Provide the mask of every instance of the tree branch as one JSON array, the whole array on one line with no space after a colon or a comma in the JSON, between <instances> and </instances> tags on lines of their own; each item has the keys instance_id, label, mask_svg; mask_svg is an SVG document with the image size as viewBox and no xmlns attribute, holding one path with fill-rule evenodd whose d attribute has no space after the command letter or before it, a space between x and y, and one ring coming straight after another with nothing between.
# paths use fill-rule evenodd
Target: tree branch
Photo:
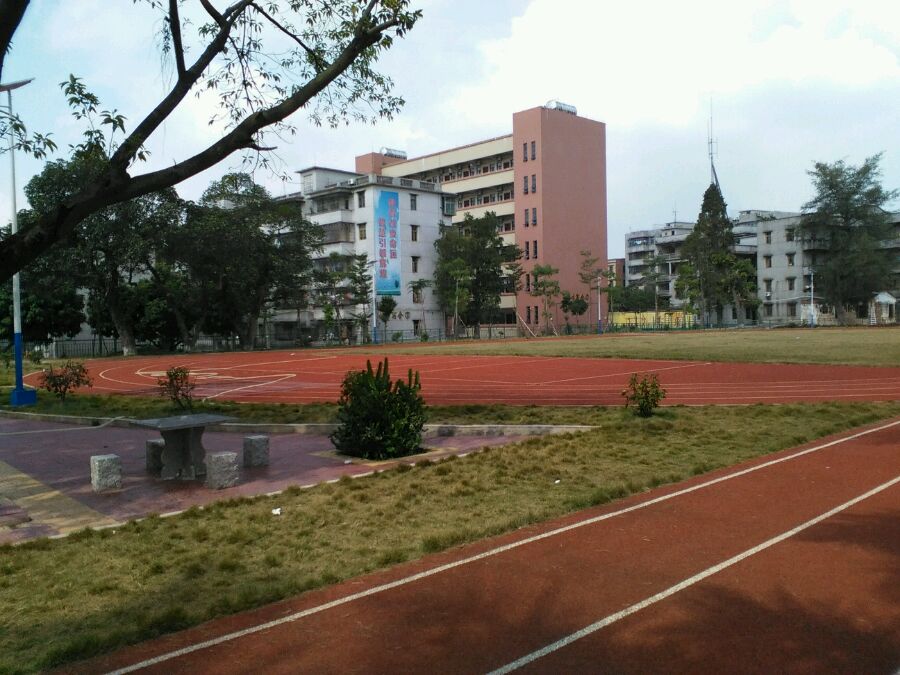
<instances>
[{"instance_id":1,"label":"tree branch","mask_svg":"<svg viewBox=\"0 0 900 675\"><path fill-rule=\"evenodd\" d=\"M169 15L168 20L172 37L173 49L176 61L176 66L179 80L185 76L185 63L179 15L178 10L178 0L169 0Z\"/></svg>"},{"instance_id":2,"label":"tree branch","mask_svg":"<svg viewBox=\"0 0 900 675\"><path fill-rule=\"evenodd\" d=\"M280 31L286 35L299 45L308 55L312 61L317 72L321 71L325 65L324 60L312 49L308 46L296 35L285 28L282 24L277 21L255 2L251 2L251 6L255 9L274 26Z\"/></svg>"},{"instance_id":3,"label":"tree branch","mask_svg":"<svg viewBox=\"0 0 900 675\"><path fill-rule=\"evenodd\" d=\"M0 77L2 77L3 67L5 57L10 51L13 37L23 17L24 13L28 6L30 0L0 0Z\"/></svg>"}]
</instances>

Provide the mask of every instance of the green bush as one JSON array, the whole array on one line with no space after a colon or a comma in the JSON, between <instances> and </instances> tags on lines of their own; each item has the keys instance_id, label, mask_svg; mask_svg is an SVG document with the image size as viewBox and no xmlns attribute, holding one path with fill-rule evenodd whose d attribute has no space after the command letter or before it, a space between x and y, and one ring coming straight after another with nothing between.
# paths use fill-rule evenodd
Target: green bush
<instances>
[{"instance_id":1,"label":"green bush","mask_svg":"<svg viewBox=\"0 0 900 675\"><path fill-rule=\"evenodd\" d=\"M428 342L429 338L429 335L427 331L423 331L420 336L420 341L423 342Z\"/></svg>"},{"instance_id":2,"label":"green bush","mask_svg":"<svg viewBox=\"0 0 900 675\"><path fill-rule=\"evenodd\" d=\"M395 331L392 335L392 341L395 342L399 342L403 340L404 335L402 331Z\"/></svg>"},{"instance_id":3,"label":"green bush","mask_svg":"<svg viewBox=\"0 0 900 675\"><path fill-rule=\"evenodd\" d=\"M634 406L634 414L643 417L649 417L653 415L653 411L666 395L666 391L660 386L657 374L645 375L638 381L638 374L632 374L630 379L628 388L621 392L626 401L626 408Z\"/></svg>"},{"instance_id":4,"label":"green bush","mask_svg":"<svg viewBox=\"0 0 900 675\"><path fill-rule=\"evenodd\" d=\"M179 409L193 411L193 392L196 385L190 378L190 372L187 367L177 366L166 370L166 376L158 378L157 383L161 396L172 401Z\"/></svg>"},{"instance_id":5,"label":"green bush","mask_svg":"<svg viewBox=\"0 0 900 675\"><path fill-rule=\"evenodd\" d=\"M92 380L82 362L68 361L58 369L51 367L43 371L40 380L41 387L59 397L60 401L64 401L68 393L82 386L92 386Z\"/></svg>"},{"instance_id":6,"label":"green bush","mask_svg":"<svg viewBox=\"0 0 900 675\"><path fill-rule=\"evenodd\" d=\"M337 416L339 427L330 437L336 448L344 454L370 459L388 459L415 453L419 448L422 430L426 417L424 401L420 394L419 373L409 370L406 382L398 380L392 384L389 373L388 362L386 357L373 373L372 363L368 360L366 370L348 372L343 381Z\"/></svg>"}]
</instances>

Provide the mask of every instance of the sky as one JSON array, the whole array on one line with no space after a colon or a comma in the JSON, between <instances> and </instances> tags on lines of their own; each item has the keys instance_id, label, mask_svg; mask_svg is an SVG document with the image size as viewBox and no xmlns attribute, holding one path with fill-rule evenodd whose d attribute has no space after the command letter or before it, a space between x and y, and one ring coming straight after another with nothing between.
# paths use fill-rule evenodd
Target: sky
<instances>
[{"instance_id":1,"label":"sky","mask_svg":"<svg viewBox=\"0 0 900 675\"><path fill-rule=\"evenodd\" d=\"M334 129L315 127L301 114L292 118L298 133L280 142L277 153L285 172L316 165L353 170L354 156L385 147L403 149L412 157L511 132L512 113L557 99L576 106L579 114L607 124L608 257L622 257L627 233L674 220L695 220L710 177L707 141L711 114L716 169L731 216L745 209L796 211L813 196L808 172L816 161L857 163L882 151L882 182L886 188L900 188L900 3L890 0L766 0L603 3L592 0L412 0L412 6L423 10L422 20L383 56L379 69L391 76L406 105L394 120ZM75 73L101 98L103 108L123 112L131 129L153 106L171 83L172 65L159 55L158 16L129 0L34 0L17 34L2 75L5 82L34 77L36 81L14 93L13 106L31 130L51 133L61 149L51 159L65 158L69 144L77 142L82 126L70 116L58 84ZM209 123L216 101L209 95L190 99L150 141L151 159L139 171L159 169L180 160L221 136L222 128ZM237 156L176 187L184 198L196 199L213 179L240 166ZM21 187L43 167L42 162L16 154L18 208L26 207ZM254 177L277 195L298 190L299 185L260 169ZM0 157L0 215L10 213L9 160Z\"/></svg>"}]
</instances>

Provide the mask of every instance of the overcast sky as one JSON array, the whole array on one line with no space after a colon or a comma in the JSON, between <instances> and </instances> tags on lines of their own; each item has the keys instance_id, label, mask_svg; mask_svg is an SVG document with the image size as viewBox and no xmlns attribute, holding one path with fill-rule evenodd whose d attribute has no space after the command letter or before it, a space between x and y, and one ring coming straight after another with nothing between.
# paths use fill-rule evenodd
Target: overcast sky
<instances>
[{"instance_id":1,"label":"overcast sky","mask_svg":"<svg viewBox=\"0 0 900 675\"><path fill-rule=\"evenodd\" d=\"M581 115L607 123L609 257L623 255L625 233L673 220L694 220L710 178L706 134L712 101L717 172L732 216L745 209L797 210L812 195L807 172L815 161L856 163L883 150L883 184L889 188L900 187L900 4L894 0L713 1L602 3L595 0L413 0L425 15L406 39L397 42L381 63L408 104L393 122L321 130L297 115L298 134L278 151L291 171L315 164L352 170L355 155L386 146L403 149L413 156L511 132L511 113L556 99L575 105ZM62 157L81 129L69 115L57 84L74 72L101 98L105 108L118 108L134 125L158 100L172 74L158 55L155 16L129 0L34 0L4 66L4 82L35 76L35 82L14 94L14 107L33 130L53 131ZM150 170L171 164L221 134L207 123L213 108L210 99L193 99L151 142ZM181 196L196 199L208 183L236 164L236 159L178 186ZM18 154L17 175L22 209L21 188L42 164ZM0 160L0 214L9 214L8 158ZM255 176L276 194L297 190L262 171Z\"/></svg>"}]
</instances>

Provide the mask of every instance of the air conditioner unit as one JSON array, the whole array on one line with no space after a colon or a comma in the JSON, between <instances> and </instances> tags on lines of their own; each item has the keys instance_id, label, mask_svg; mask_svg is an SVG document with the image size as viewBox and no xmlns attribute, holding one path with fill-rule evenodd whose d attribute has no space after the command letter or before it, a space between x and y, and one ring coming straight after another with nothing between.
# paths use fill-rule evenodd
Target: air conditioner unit
<instances>
[{"instance_id":1,"label":"air conditioner unit","mask_svg":"<svg viewBox=\"0 0 900 675\"><path fill-rule=\"evenodd\" d=\"M768 299L770 299L772 295L772 293L770 292L766 292L765 294L765 298Z\"/></svg>"}]
</instances>

